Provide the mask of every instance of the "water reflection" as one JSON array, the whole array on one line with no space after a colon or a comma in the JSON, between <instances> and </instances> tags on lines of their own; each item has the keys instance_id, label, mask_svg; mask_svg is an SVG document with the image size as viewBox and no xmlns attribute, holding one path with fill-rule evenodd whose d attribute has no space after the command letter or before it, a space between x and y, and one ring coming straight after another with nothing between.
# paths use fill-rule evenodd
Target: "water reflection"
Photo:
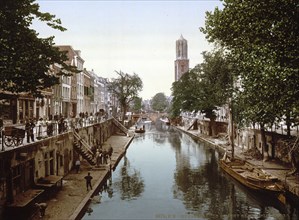
<instances>
[{"instance_id":1,"label":"water reflection","mask_svg":"<svg viewBox=\"0 0 299 220\"><path fill-rule=\"evenodd\" d=\"M191 211L194 216L199 216L214 219L220 219L225 215L227 215L227 211L224 205L228 190L227 183L219 173L218 165L217 167L218 155L212 149L202 146L204 145L198 147L197 143L189 139L183 142L185 146L176 149L176 171L174 174L175 183L173 187L174 198L177 198L183 201L186 208Z\"/></svg>"},{"instance_id":2,"label":"water reflection","mask_svg":"<svg viewBox=\"0 0 299 220\"><path fill-rule=\"evenodd\" d=\"M100 204L93 203L91 207L93 211L85 215L83 219L209 219L213 220L220 219L298 219L298 208L289 204L285 206L277 202L252 193L223 173L218 166L218 161L221 155L216 151L167 125L162 123L156 124L157 128L146 129L146 133L137 135L130 146L127 153L103 189L101 196L102 200Z\"/></svg>"},{"instance_id":3,"label":"water reflection","mask_svg":"<svg viewBox=\"0 0 299 220\"><path fill-rule=\"evenodd\" d=\"M123 200L128 200L135 199L141 195L144 190L144 182L142 178L141 177L140 172L135 169L130 167L130 163L126 156L124 156L124 162L122 166L121 164L120 172L118 180L119 181L115 182L115 187L119 190L120 194L120 198Z\"/></svg>"}]
</instances>

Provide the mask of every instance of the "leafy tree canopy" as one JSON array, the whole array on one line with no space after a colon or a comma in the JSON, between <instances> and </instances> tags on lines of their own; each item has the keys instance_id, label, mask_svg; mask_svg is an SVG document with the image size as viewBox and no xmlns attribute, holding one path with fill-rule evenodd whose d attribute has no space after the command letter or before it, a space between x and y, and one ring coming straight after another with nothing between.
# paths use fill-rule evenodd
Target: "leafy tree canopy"
<instances>
[{"instance_id":1,"label":"leafy tree canopy","mask_svg":"<svg viewBox=\"0 0 299 220\"><path fill-rule=\"evenodd\" d=\"M43 38L38 38L38 33L34 30L30 28L33 20L37 19L45 23L49 26L55 29L62 31L67 30L61 26L61 21L55 18L55 16L48 13L43 13L39 11L39 5L32 0L13 1L7 0L2 0L0 6L0 74L2 79L0 82L0 90L15 93L27 92L35 96L42 96L41 90L48 88L58 83L59 83L59 77L50 73L49 70L51 65L55 63L63 67L58 75L68 75L76 72L76 68L65 64L67 57L64 52L60 52L57 48L53 47L54 43L53 42L54 37Z\"/></svg>"},{"instance_id":2,"label":"leafy tree canopy","mask_svg":"<svg viewBox=\"0 0 299 220\"><path fill-rule=\"evenodd\" d=\"M252 0L248 1L224 0L224 6L223 11L217 8L212 12L207 12L205 27L200 30L205 33L208 40L219 43L230 51L234 66L234 71L240 81L240 86L237 92L237 100L242 110L240 118L248 122L260 123L261 125L272 124L276 120L286 116L296 118L298 113L299 79L298 69L299 39L299 27L298 23L299 17L299 6L297 1L293 0L274 0L264 1Z\"/></svg>"},{"instance_id":3,"label":"leafy tree canopy","mask_svg":"<svg viewBox=\"0 0 299 220\"><path fill-rule=\"evenodd\" d=\"M139 76L135 73L131 75L123 72L122 71L116 72L118 74L118 78L114 78L108 85L108 90L114 94L120 103L121 107L122 107L123 117L124 118L128 109L129 105L129 103L137 97L138 97L138 92L142 90L143 86L143 83Z\"/></svg>"},{"instance_id":4,"label":"leafy tree canopy","mask_svg":"<svg viewBox=\"0 0 299 220\"><path fill-rule=\"evenodd\" d=\"M198 111L205 113L206 117L213 119L215 116L215 110L219 107L227 103L228 99L231 94L232 80L230 66L222 50L209 53L207 52L203 52L204 62L198 65L183 75L179 81L173 83L172 90L173 99L172 104L172 110L174 115L178 115L179 111Z\"/></svg>"},{"instance_id":5,"label":"leafy tree canopy","mask_svg":"<svg viewBox=\"0 0 299 220\"><path fill-rule=\"evenodd\" d=\"M294 0L270 0L266 1L252 0L241 1L235 0L224 0L224 9L222 10L217 8L212 12L206 12L206 23L205 28L201 28L201 31L206 34L208 40L212 42L217 41L222 45L232 50L252 51L253 50L262 50L267 47L269 51L273 51L273 59L282 66L290 67L291 66L298 68L298 48L299 38L298 34L299 28L298 22L299 18L299 8L298 1Z\"/></svg>"},{"instance_id":6,"label":"leafy tree canopy","mask_svg":"<svg viewBox=\"0 0 299 220\"><path fill-rule=\"evenodd\" d=\"M164 93L158 93L152 98L151 102L151 106L153 110L162 112L166 111L166 109L168 106L168 102L166 97Z\"/></svg>"},{"instance_id":7,"label":"leafy tree canopy","mask_svg":"<svg viewBox=\"0 0 299 220\"><path fill-rule=\"evenodd\" d=\"M135 97L133 100L132 111L137 112L141 110L142 108L142 98L138 97Z\"/></svg>"}]
</instances>

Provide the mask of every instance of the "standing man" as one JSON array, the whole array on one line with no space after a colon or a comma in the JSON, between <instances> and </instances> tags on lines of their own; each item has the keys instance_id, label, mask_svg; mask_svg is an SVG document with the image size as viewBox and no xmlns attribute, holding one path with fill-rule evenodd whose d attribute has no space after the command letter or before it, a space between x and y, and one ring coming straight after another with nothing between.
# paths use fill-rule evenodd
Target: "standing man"
<instances>
[{"instance_id":1,"label":"standing man","mask_svg":"<svg viewBox=\"0 0 299 220\"><path fill-rule=\"evenodd\" d=\"M90 172L88 172L88 175L84 177L86 181L87 192L89 188L89 186L91 190L92 188L91 181L93 178L90 174Z\"/></svg>"},{"instance_id":2,"label":"standing man","mask_svg":"<svg viewBox=\"0 0 299 220\"><path fill-rule=\"evenodd\" d=\"M110 143L108 150L108 153L110 161L111 163L112 152L113 154L113 149Z\"/></svg>"},{"instance_id":3,"label":"standing man","mask_svg":"<svg viewBox=\"0 0 299 220\"><path fill-rule=\"evenodd\" d=\"M33 143L34 141L34 137L33 128L35 127L35 123L34 125L33 120L27 120L25 126L25 128L27 136L27 143L30 143L30 138L32 141Z\"/></svg>"},{"instance_id":4,"label":"standing man","mask_svg":"<svg viewBox=\"0 0 299 220\"><path fill-rule=\"evenodd\" d=\"M79 159L77 159L75 163L76 171L76 173L79 173L80 169L80 165L81 163Z\"/></svg>"},{"instance_id":5,"label":"standing man","mask_svg":"<svg viewBox=\"0 0 299 220\"><path fill-rule=\"evenodd\" d=\"M95 153L96 162L96 166L99 167L100 163L100 154L99 149L96 149L96 155Z\"/></svg>"}]
</instances>

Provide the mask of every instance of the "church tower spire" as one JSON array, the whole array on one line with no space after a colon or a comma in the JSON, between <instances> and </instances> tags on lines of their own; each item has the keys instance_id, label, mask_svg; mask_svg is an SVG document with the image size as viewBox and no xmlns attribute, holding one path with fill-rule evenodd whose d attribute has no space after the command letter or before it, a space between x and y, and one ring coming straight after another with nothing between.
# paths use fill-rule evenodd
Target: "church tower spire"
<instances>
[{"instance_id":1,"label":"church tower spire","mask_svg":"<svg viewBox=\"0 0 299 220\"><path fill-rule=\"evenodd\" d=\"M176 42L176 51L175 70L175 81L178 81L183 74L189 70L189 66L188 51L188 47L187 40L181 35L179 39Z\"/></svg>"}]
</instances>

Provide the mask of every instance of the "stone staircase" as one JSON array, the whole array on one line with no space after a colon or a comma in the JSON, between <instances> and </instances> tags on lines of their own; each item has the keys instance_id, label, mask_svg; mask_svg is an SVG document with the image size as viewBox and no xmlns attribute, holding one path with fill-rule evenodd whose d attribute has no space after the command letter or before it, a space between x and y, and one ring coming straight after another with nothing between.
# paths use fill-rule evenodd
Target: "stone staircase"
<instances>
[{"instance_id":1,"label":"stone staircase","mask_svg":"<svg viewBox=\"0 0 299 220\"><path fill-rule=\"evenodd\" d=\"M74 138L74 142L73 144L74 148L78 154L79 153L90 165L96 165L96 160L92 151L91 152L91 148L85 140L81 138L79 134L74 130L73 129Z\"/></svg>"},{"instance_id":2,"label":"stone staircase","mask_svg":"<svg viewBox=\"0 0 299 220\"><path fill-rule=\"evenodd\" d=\"M188 131L192 128L195 130L199 129L198 128L198 120L196 119L194 119L192 123L188 128L187 131Z\"/></svg>"},{"instance_id":3,"label":"stone staircase","mask_svg":"<svg viewBox=\"0 0 299 220\"><path fill-rule=\"evenodd\" d=\"M113 117L112 120L113 124L120 129L120 131L124 133L126 136L128 132L128 129L117 120Z\"/></svg>"}]
</instances>

